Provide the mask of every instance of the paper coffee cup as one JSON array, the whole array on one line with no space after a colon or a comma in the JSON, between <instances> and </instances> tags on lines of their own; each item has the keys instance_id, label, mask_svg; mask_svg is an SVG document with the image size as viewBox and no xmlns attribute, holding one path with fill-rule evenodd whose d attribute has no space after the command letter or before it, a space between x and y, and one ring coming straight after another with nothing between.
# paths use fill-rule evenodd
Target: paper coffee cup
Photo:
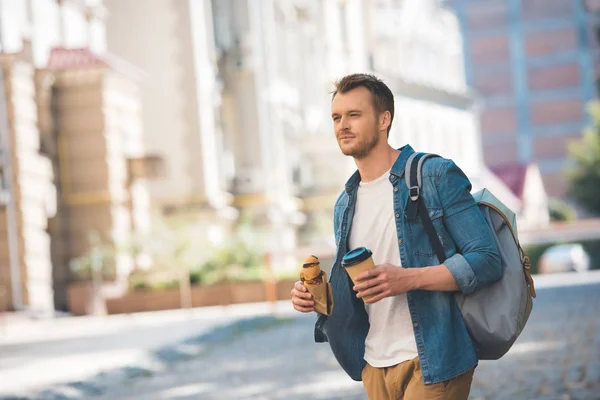
<instances>
[{"instance_id":1,"label":"paper coffee cup","mask_svg":"<svg viewBox=\"0 0 600 400\"><path fill-rule=\"evenodd\" d=\"M355 285L357 284L356 277L364 272L369 270L375 267L371 251L365 247L359 247L346 253L342 260L342 265L345 269ZM373 296L367 296L362 299L366 299Z\"/></svg>"}]
</instances>

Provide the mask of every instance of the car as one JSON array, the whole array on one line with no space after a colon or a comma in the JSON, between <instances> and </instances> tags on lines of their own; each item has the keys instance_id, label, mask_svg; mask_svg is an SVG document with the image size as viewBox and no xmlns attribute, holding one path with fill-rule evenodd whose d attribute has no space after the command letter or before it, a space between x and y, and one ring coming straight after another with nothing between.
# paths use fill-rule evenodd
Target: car
<instances>
[{"instance_id":1,"label":"car","mask_svg":"<svg viewBox=\"0 0 600 400\"><path fill-rule=\"evenodd\" d=\"M584 272L589 270L591 265L591 261L590 257L581 244L563 244L553 246L544 251L539 262L539 273L544 274L566 272Z\"/></svg>"}]
</instances>

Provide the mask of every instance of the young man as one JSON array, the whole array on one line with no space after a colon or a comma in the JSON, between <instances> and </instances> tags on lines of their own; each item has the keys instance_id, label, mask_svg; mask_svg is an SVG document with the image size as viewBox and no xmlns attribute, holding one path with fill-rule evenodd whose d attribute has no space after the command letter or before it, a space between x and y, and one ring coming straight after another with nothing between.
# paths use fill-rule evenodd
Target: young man
<instances>
[{"instance_id":1,"label":"young man","mask_svg":"<svg viewBox=\"0 0 600 400\"><path fill-rule=\"evenodd\" d=\"M394 101L392 92L382 81L372 75L354 74L343 78L336 85L332 101L332 117L336 138L343 154L354 158L358 171L349 179L334 208L334 224L337 252L330 279L335 305L331 317L320 315L315 326L315 341L320 342L328 341L338 362L353 379L362 381L370 399L467 399L478 358L453 294L457 290L469 294L500 279L502 272L498 251L489 228L470 194L471 184L461 170L450 159L430 158L423 164L422 195L431 218L445 250L446 260L440 265L419 217L408 217L405 210L410 198L404 179L404 171L407 160L414 151L408 144L397 151L387 143L394 114ZM360 283L354 285L340 263L346 251L361 246L372 250L376 268L358 277ZM297 282L292 292L292 303L299 312L312 312L314 304L310 295L301 283ZM361 298L374 294L366 302Z\"/></svg>"}]
</instances>

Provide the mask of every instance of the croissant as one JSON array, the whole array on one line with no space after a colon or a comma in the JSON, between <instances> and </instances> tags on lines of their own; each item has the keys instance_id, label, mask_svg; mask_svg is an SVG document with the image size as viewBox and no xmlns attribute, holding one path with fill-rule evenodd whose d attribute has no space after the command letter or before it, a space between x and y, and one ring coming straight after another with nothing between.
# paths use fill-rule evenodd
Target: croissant
<instances>
[{"instance_id":1,"label":"croissant","mask_svg":"<svg viewBox=\"0 0 600 400\"><path fill-rule=\"evenodd\" d=\"M331 287L327 280L327 276L325 272L321 270L318 257L314 256L308 256L305 261L300 272L300 277L303 284L312 295L315 303L314 308L316 312L330 316L333 310L333 297Z\"/></svg>"},{"instance_id":2,"label":"croissant","mask_svg":"<svg viewBox=\"0 0 600 400\"><path fill-rule=\"evenodd\" d=\"M302 282L309 284L319 284L323 282L322 273L319 262L318 257L310 255L312 256L307 257L300 273L300 277Z\"/></svg>"}]
</instances>

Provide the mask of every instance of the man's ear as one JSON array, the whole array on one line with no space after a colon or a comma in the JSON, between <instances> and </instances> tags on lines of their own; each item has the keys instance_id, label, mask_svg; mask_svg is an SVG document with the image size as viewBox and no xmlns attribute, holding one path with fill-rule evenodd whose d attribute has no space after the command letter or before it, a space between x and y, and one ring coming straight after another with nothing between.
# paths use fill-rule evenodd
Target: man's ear
<instances>
[{"instance_id":1,"label":"man's ear","mask_svg":"<svg viewBox=\"0 0 600 400\"><path fill-rule=\"evenodd\" d=\"M379 131L383 130L387 132L389 125L390 127L391 121L391 114L389 111L385 111L379 115Z\"/></svg>"}]
</instances>

